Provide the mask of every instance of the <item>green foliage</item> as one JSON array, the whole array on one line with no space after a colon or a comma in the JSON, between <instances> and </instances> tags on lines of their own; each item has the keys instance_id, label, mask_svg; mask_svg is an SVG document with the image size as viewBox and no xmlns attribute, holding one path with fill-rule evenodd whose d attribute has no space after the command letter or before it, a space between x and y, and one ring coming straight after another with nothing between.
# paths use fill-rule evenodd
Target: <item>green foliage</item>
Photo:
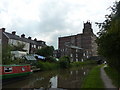
<instances>
[{"instance_id":1,"label":"green foliage","mask_svg":"<svg viewBox=\"0 0 120 90\"><path fill-rule=\"evenodd\" d=\"M64 56L59 59L59 63L61 68L66 68L70 67L70 61L69 57L65 56Z\"/></svg>"},{"instance_id":2,"label":"green foliage","mask_svg":"<svg viewBox=\"0 0 120 90\"><path fill-rule=\"evenodd\" d=\"M117 3L112 7L111 6L112 12L110 15L106 15L106 20L102 23L100 33L99 31L99 36L96 41L98 45L98 51L99 55L103 56L107 59L107 63L112 67L116 68L116 70L120 71L120 67L119 69L120 63L120 59L119 61L120 55L119 56L120 46L120 24L119 26L120 22L120 0L119 2L115 2Z\"/></svg>"},{"instance_id":3,"label":"green foliage","mask_svg":"<svg viewBox=\"0 0 120 90\"><path fill-rule=\"evenodd\" d=\"M79 62L81 61L77 62L73 62L69 64L73 67L77 67L85 65L95 65L96 63L96 61L92 60L87 60L89 61Z\"/></svg>"},{"instance_id":4,"label":"green foliage","mask_svg":"<svg viewBox=\"0 0 120 90\"><path fill-rule=\"evenodd\" d=\"M93 68L88 74L83 81L82 88L104 88L104 85L100 75L100 67L102 66L97 66L93 67Z\"/></svg>"},{"instance_id":5,"label":"green foliage","mask_svg":"<svg viewBox=\"0 0 120 90\"><path fill-rule=\"evenodd\" d=\"M12 59L13 56L11 53L12 50L15 50L14 46L13 45L8 45L2 48L2 64L4 64L4 65L9 65L9 64L22 64L25 63L25 60L21 58L15 58L15 60ZM16 47L16 50L18 50ZM20 46L18 45L18 47ZM19 49L19 50L21 50ZM21 46L21 45L20 45ZM16 46L17 47L17 46Z\"/></svg>"},{"instance_id":6,"label":"green foliage","mask_svg":"<svg viewBox=\"0 0 120 90\"><path fill-rule=\"evenodd\" d=\"M12 47L12 51L27 51L25 50L24 50L25 44L23 43L17 42L17 45L11 45Z\"/></svg>"},{"instance_id":7,"label":"green foliage","mask_svg":"<svg viewBox=\"0 0 120 90\"><path fill-rule=\"evenodd\" d=\"M48 57L47 56L46 61L51 62L57 62L56 58L52 57Z\"/></svg>"},{"instance_id":8,"label":"green foliage","mask_svg":"<svg viewBox=\"0 0 120 90\"><path fill-rule=\"evenodd\" d=\"M51 70L59 68L59 65L55 63L46 62L38 61L38 63L36 65L37 68L39 68L44 71L47 70Z\"/></svg>"},{"instance_id":9,"label":"green foliage","mask_svg":"<svg viewBox=\"0 0 120 90\"><path fill-rule=\"evenodd\" d=\"M112 79L112 83L117 87L120 87L120 72L116 71L114 68L108 67L106 67L104 68L108 76ZM111 72L112 72L112 73L111 74Z\"/></svg>"},{"instance_id":10,"label":"green foliage","mask_svg":"<svg viewBox=\"0 0 120 90\"><path fill-rule=\"evenodd\" d=\"M11 51L12 47L10 45L6 45L8 46L2 48L2 64L6 65L7 64L11 64L12 62L12 56Z\"/></svg>"},{"instance_id":11,"label":"green foliage","mask_svg":"<svg viewBox=\"0 0 120 90\"><path fill-rule=\"evenodd\" d=\"M52 46L48 46L44 47L36 51L36 54L41 55L45 57L48 57L53 56L54 47Z\"/></svg>"}]
</instances>

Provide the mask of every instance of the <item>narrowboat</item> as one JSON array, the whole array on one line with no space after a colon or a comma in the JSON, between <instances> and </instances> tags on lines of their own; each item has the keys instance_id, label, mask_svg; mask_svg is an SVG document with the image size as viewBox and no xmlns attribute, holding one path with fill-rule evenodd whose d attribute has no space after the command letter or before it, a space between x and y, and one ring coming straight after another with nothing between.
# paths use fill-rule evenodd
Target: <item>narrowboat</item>
<instances>
[{"instance_id":1,"label":"narrowboat","mask_svg":"<svg viewBox=\"0 0 120 90\"><path fill-rule=\"evenodd\" d=\"M29 65L0 65L0 77L2 77L2 79L6 79L18 77L26 76L32 73L31 68L31 66Z\"/></svg>"}]
</instances>

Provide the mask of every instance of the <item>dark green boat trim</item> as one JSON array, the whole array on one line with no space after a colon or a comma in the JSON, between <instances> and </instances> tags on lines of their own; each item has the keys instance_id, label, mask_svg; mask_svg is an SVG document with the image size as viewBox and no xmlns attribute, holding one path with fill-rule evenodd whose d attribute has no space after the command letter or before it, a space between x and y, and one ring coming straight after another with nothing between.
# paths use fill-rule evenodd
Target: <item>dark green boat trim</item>
<instances>
[{"instance_id":1,"label":"dark green boat trim","mask_svg":"<svg viewBox=\"0 0 120 90\"><path fill-rule=\"evenodd\" d=\"M18 73L10 74L0 75L0 78L2 75L2 79L5 79L17 77L26 76L32 73L33 72L26 72L22 73Z\"/></svg>"}]
</instances>

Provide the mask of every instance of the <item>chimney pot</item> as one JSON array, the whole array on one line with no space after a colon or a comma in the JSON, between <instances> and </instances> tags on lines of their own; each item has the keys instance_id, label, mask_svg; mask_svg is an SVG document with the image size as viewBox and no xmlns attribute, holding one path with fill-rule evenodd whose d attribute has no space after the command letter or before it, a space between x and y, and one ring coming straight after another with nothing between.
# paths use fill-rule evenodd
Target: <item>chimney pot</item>
<instances>
[{"instance_id":1,"label":"chimney pot","mask_svg":"<svg viewBox=\"0 0 120 90\"><path fill-rule=\"evenodd\" d=\"M12 34L15 35L16 33L16 31L13 31Z\"/></svg>"},{"instance_id":2,"label":"chimney pot","mask_svg":"<svg viewBox=\"0 0 120 90\"><path fill-rule=\"evenodd\" d=\"M31 40L31 37L29 37L27 38Z\"/></svg>"},{"instance_id":3,"label":"chimney pot","mask_svg":"<svg viewBox=\"0 0 120 90\"><path fill-rule=\"evenodd\" d=\"M36 37L34 40L35 41L37 41Z\"/></svg>"},{"instance_id":4,"label":"chimney pot","mask_svg":"<svg viewBox=\"0 0 120 90\"><path fill-rule=\"evenodd\" d=\"M24 38L25 38L25 34L22 34L21 37Z\"/></svg>"},{"instance_id":5,"label":"chimney pot","mask_svg":"<svg viewBox=\"0 0 120 90\"><path fill-rule=\"evenodd\" d=\"M5 32L5 28L1 28L2 32Z\"/></svg>"}]
</instances>

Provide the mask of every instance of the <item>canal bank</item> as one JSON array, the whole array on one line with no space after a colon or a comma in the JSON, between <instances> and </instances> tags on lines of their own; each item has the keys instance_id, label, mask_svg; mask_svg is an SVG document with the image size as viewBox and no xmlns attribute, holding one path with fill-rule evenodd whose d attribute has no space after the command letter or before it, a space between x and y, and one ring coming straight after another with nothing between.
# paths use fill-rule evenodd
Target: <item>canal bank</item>
<instances>
[{"instance_id":1,"label":"canal bank","mask_svg":"<svg viewBox=\"0 0 120 90\"><path fill-rule=\"evenodd\" d=\"M104 65L96 65L98 66L94 66L92 69L84 79L82 84L82 88L105 88L104 84L101 78L101 74L99 73L101 73L100 68Z\"/></svg>"},{"instance_id":2,"label":"canal bank","mask_svg":"<svg viewBox=\"0 0 120 90\"><path fill-rule=\"evenodd\" d=\"M115 90L118 90L119 84L120 86L119 79L119 75L117 71L112 68L108 67L105 66L107 65L102 64L104 65L99 65L92 68L92 69L84 79L82 84L82 88L103 88L110 89L111 88Z\"/></svg>"}]
</instances>

